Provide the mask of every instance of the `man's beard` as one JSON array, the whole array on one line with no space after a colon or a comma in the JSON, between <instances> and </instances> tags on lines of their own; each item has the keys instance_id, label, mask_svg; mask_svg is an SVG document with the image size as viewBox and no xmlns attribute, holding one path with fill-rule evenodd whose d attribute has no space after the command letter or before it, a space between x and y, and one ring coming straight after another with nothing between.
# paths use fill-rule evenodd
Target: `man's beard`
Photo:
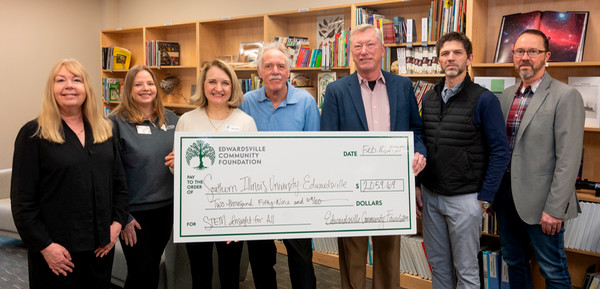
<instances>
[{"instance_id":1,"label":"man's beard","mask_svg":"<svg viewBox=\"0 0 600 289\"><path fill-rule=\"evenodd\" d=\"M462 69L459 67L453 70L448 70L444 71L444 72L446 76L455 77L459 75L463 72L464 72L464 69Z\"/></svg>"},{"instance_id":2,"label":"man's beard","mask_svg":"<svg viewBox=\"0 0 600 289\"><path fill-rule=\"evenodd\" d=\"M527 62L523 62L518 66L517 71L520 76L525 79L531 78L533 76L539 71L540 71L545 63L542 62L539 67L534 66L534 64L532 62L528 61ZM523 71L520 69L524 66L530 66L532 70L528 71Z\"/></svg>"}]
</instances>

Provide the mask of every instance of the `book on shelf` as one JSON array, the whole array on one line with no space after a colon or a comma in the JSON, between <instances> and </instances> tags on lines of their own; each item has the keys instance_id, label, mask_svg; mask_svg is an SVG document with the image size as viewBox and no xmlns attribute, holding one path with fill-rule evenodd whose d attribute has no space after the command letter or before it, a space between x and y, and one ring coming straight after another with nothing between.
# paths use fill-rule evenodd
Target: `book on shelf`
<instances>
[{"instance_id":1,"label":"book on shelf","mask_svg":"<svg viewBox=\"0 0 600 289\"><path fill-rule=\"evenodd\" d=\"M588 288L591 289L598 289L600 284L600 277L599 275L595 275L592 279Z\"/></svg>"},{"instance_id":2,"label":"book on shelf","mask_svg":"<svg viewBox=\"0 0 600 289\"><path fill-rule=\"evenodd\" d=\"M103 108L104 116L108 117L111 112L113 111L113 107L110 107L108 106Z\"/></svg>"},{"instance_id":3,"label":"book on shelf","mask_svg":"<svg viewBox=\"0 0 600 289\"><path fill-rule=\"evenodd\" d=\"M488 267L489 261L489 254L490 250L486 249L482 251L481 250L482 258L482 266L480 267L480 271L482 272L481 276L480 276L482 280L481 279L482 288L487 289L489 289L489 281L488 277L489 273L489 265Z\"/></svg>"},{"instance_id":4,"label":"book on shelf","mask_svg":"<svg viewBox=\"0 0 600 289\"><path fill-rule=\"evenodd\" d=\"M288 50L290 57L290 61L293 67L296 65L300 51L302 47L309 47L310 43L306 37L292 36L274 36L274 42L280 43L284 45Z\"/></svg>"},{"instance_id":5,"label":"book on shelf","mask_svg":"<svg viewBox=\"0 0 600 289\"><path fill-rule=\"evenodd\" d=\"M177 66L181 65L180 50L180 44L177 42L173 42L157 40L147 40L146 43L146 66Z\"/></svg>"},{"instance_id":6,"label":"book on shelf","mask_svg":"<svg viewBox=\"0 0 600 289\"><path fill-rule=\"evenodd\" d=\"M433 0L431 4L428 15L428 20L427 24L428 28L428 35L427 37L428 41L436 41L443 35L452 31L465 32L466 28L466 8L467 0Z\"/></svg>"},{"instance_id":7,"label":"book on shelf","mask_svg":"<svg viewBox=\"0 0 600 289\"><path fill-rule=\"evenodd\" d=\"M509 277L508 272L508 265L502 256L501 257L501 265L499 269L500 271L500 289L510 289Z\"/></svg>"},{"instance_id":8,"label":"book on shelf","mask_svg":"<svg viewBox=\"0 0 600 289\"><path fill-rule=\"evenodd\" d=\"M123 78L103 78L102 81L103 87L102 91L102 95L104 102L108 103L112 101L120 101L122 89L124 82Z\"/></svg>"},{"instance_id":9,"label":"book on shelf","mask_svg":"<svg viewBox=\"0 0 600 289\"><path fill-rule=\"evenodd\" d=\"M291 72L290 75L290 81L293 86L302 86L300 87L308 86L312 86L311 76L310 73L302 72Z\"/></svg>"},{"instance_id":10,"label":"book on shelf","mask_svg":"<svg viewBox=\"0 0 600 289\"><path fill-rule=\"evenodd\" d=\"M414 19L407 19L406 22L406 43L408 43L410 44L415 41L417 36L416 31L416 25Z\"/></svg>"},{"instance_id":11,"label":"book on shelf","mask_svg":"<svg viewBox=\"0 0 600 289\"><path fill-rule=\"evenodd\" d=\"M257 74L253 73L249 79L238 79L242 92L245 93L259 88L263 86L259 76Z\"/></svg>"},{"instance_id":12,"label":"book on shelf","mask_svg":"<svg viewBox=\"0 0 600 289\"><path fill-rule=\"evenodd\" d=\"M313 247L314 251L320 252L328 254L333 254L337 255L339 254L338 247L337 238L333 237L328 237L330 238L313 238Z\"/></svg>"},{"instance_id":13,"label":"book on shelf","mask_svg":"<svg viewBox=\"0 0 600 289\"><path fill-rule=\"evenodd\" d=\"M501 263L501 253L500 249L492 251L488 251L488 262L487 266L488 272L487 276L489 289L500 289Z\"/></svg>"},{"instance_id":14,"label":"book on shelf","mask_svg":"<svg viewBox=\"0 0 600 289\"><path fill-rule=\"evenodd\" d=\"M571 219L565 222L564 243L566 248L591 252L600 252L600 204L597 203L585 202L580 201L579 204L582 211L577 218Z\"/></svg>"},{"instance_id":15,"label":"book on shelf","mask_svg":"<svg viewBox=\"0 0 600 289\"><path fill-rule=\"evenodd\" d=\"M395 36L395 43L404 43L406 38L406 23L404 17L398 16L394 16L393 19L394 28Z\"/></svg>"},{"instance_id":16,"label":"book on shelf","mask_svg":"<svg viewBox=\"0 0 600 289\"><path fill-rule=\"evenodd\" d=\"M419 46L417 47L399 47L394 50L398 61L398 74L437 74L442 72L437 61L437 52L435 46ZM391 58L395 58L393 54Z\"/></svg>"},{"instance_id":17,"label":"book on shelf","mask_svg":"<svg viewBox=\"0 0 600 289\"><path fill-rule=\"evenodd\" d=\"M581 289L589 289L590 286L595 276L599 275L600 273L596 272L596 264L592 264L587 268L585 273L584 278L583 285L582 283Z\"/></svg>"},{"instance_id":18,"label":"book on shelf","mask_svg":"<svg viewBox=\"0 0 600 289\"><path fill-rule=\"evenodd\" d=\"M426 18L421 19L421 42L436 41L444 34L453 31L465 32L466 28L466 12L467 0L434 0L430 2L430 7ZM385 44L415 42L420 40L417 37L417 27L414 19L406 19L401 15L382 15L376 10L363 7L357 7L356 12L356 25L367 23L372 24L381 29ZM387 39L388 32L385 27L385 23L392 23L394 28L394 41L390 42L391 38Z\"/></svg>"},{"instance_id":19,"label":"book on shelf","mask_svg":"<svg viewBox=\"0 0 600 289\"><path fill-rule=\"evenodd\" d=\"M549 61L554 62L582 62L589 12L590 11L563 12L551 11L532 11L532 12L512 14L503 16L500 27L494 62L497 63L508 63L512 62L512 53L513 45L521 33L527 29L536 29L542 31L547 37L549 41L550 55Z\"/></svg>"},{"instance_id":20,"label":"book on shelf","mask_svg":"<svg viewBox=\"0 0 600 289\"><path fill-rule=\"evenodd\" d=\"M586 116L585 121L585 127L600 127L600 113L598 110L598 103L600 100L600 77L596 76L591 76L589 77L568 77L568 84L576 89L581 93L584 103L585 112Z\"/></svg>"},{"instance_id":21,"label":"book on shelf","mask_svg":"<svg viewBox=\"0 0 600 289\"><path fill-rule=\"evenodd\" d=\"M322 107L324 100L324 95L328 84L336 80L337 80L337 76L336 72L320 72L319 74L318 72L317 83L317 102L319 109L322 109Z\"/></svg>"},{"instance_id":22,"label":"book on shelf","mask_svg":"<svg viewBox=\"0 0 600 289\"><path fill-rule=\"evenodd\" d=\"M400 246L401 253L400 254L400 272L408 274L418 276L423 279L431 280L431 268L428 262L425 250L424 243L422 236L414 236L402 235L400 238L401 245Z\"/></svg>"},{"instance_id":23,"label":"book on shelf","mask_svg":"<svg viewBox=\"0 0 600 289\"><path fill-rule=\"evenodd\" d=\"M489 90L497 96L499 97L504 90L505 89L515 84L518 78L512 77L494 77L476 76L474 78L474 82L485 88Z\"/></svg>"},{"instance_id":24,"label":"book on shelf","mask_svg":"<svg viewBox=\"0 0 600 289\"><path fill-rule=\"evenodd\" d=\"M102 68L108 70L128 70L131 62L132 54L128 49L120 47L114 46L108 47L102 47Z\"/></svg>"},{"instance_id":25,"label":"book on shelf","mask_svg":"<svg viewBox=\"0 0 600 289\"><path fill-rule=\"evenodd\" d=\"M109 100L112 101L120 101L121 98L120 97L121 85L118 83L114 83L109 85Z\"/></svg>"},{"instance_id":26,"label":"book on shelf","mask_svg":"<svg viewBox=\"0 0 600 289\"><path fill-rule=\"evenodd\" d=\"M418 81L413 81L413 88L416 100L417 100L418 108L420 116L422 113L422 100L425 93L430 90L435 86L435 84L430 82L421 80L416 80Z\"/></svg>"},{"instance_id":27,"label":"book on shelf","mask_svg":"<svg viewBox=\"0 0 600 289\"><path fill-rule=\"evenodd\" d=\"M160 66L180 66L180 43L176 42L157 41L158 45L158 59L160 59Z\"/></svg>"}]
</instances>

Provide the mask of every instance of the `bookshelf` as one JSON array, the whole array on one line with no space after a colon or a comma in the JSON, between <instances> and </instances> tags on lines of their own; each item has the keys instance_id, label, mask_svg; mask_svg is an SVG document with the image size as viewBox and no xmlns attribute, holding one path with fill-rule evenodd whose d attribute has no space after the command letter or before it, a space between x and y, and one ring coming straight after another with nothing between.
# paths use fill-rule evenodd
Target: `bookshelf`
<instances>
[{"instance_id":1,"label":"bookshelf","mask_svg":"<svg viewBox=\"0 0 600 289\"><path fill-rule=\"evenodd\" d=\"M400 283L403 288L428 289L432 289L432 284L430 280L425 280L417 276L408 274L404 274L400 273ZM339 269L338 255L325 253L316 251L313 251L313 263L314 263L333 268ZM278 253L285 254L287 255L287 251L285 245L279 241L275 241ZM372 265L367 265L366 272L367 278L372 279L373 275L373 270Z\"/></svg>"},{"instance_id":2,"label":"bookshelf","mask_svg":"<svg viewBox=\"0 0 600 289\"><path fill-rule=\"evenodd\" d=\"M100 31L101 46L119 46L129 49L133 55L131 65L145 64L145 40L162 40L179 42L181 47L181 67L152 67L159 82L170 74L180 78L180 91L164 97L165 106L179 113L194 109L188 102L191 95L191 85L196 83L202 62L230 54L234 60L238 53L240 42L271 41L277 36L300 36L309 38L311 48L317 48L316 30L317 16L344 15L344 29L352 28L356 22L355 12L358 7L376 10L387 17L399 16L415 19L417 37L414 46L419 46L421 38L421 18L428 16L431 0L382 0L320 8L314 8L229 18L201 20L175 24L157 25ZM517 77L512 64L499 64L493 63L500 23L503 15L536 10L546 10L569 11L576 7L590 12L583 62L575 63L549 63L548 70L552 76L564 82L571 76L600 76L600 38L594 37L600 30L600 1L592 0L466 0L466 33L473 42L474 61L470 69L471 76L510 76ZM584 155L583 178L600 182L600 128L586 128L583 143ZM581 286L585 270L589 264L600 264L600 254L568 249L569 266L574 286ZM401 273L401 285L406 288L430 288L432 282ZM314 262L338 268L337 256L315 252ZM101 70L101 78L124 78L127 71L115 71ZM312 75L312 82L316 84L316 77L321 68L292 68L292 72L306 72ZM238 78L248 78L256 72L256 68L235 68ZM404 76L436 82L443 74L412 75ZM355 72L351 60L349 67L333 67L332 71L342 74ZM600 202L600 199L582 191L579 195L581 200ZM535 267L534 288L543 288L544 283ZM119 102L103 103L103 107L114 107ZM406 44L398 44L389 47L402 47ZM496 237L485 235L486 239ZM432 46L436 42L427 42Z\"/></svg>"}]
</instances>

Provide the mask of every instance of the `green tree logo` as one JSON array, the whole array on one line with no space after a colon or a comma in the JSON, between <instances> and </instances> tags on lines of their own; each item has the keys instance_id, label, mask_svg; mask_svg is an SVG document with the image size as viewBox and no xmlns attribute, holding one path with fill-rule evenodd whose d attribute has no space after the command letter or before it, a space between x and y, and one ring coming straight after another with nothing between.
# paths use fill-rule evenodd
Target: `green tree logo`
<instances>
[{"instance_id":1,"label":"green tree logo","mask_svg":"<svg viewBox=\"0 0 600 289\"><path fill-rule=\"evenodd\" d=\"M191 144L186 151L186 161L188 165L194 166L195 169L200 170L207 168L204 162L204 158L206 157L210 159L212 165L214 164L215 158L215 152L214 148L205 142L201 140L197 140L197 141ZM194 158L198 158L199 161L198 166L193 165L190 163Z\"/></svg>"}]
</instances>

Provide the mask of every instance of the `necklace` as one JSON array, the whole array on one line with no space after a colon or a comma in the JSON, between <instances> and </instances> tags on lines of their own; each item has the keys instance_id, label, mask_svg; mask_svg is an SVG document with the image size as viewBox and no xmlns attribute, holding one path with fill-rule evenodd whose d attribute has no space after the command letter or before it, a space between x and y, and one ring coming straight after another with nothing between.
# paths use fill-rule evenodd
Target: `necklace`
<instances>
[{"instance_id":1,"label":"necklace","mask_svg":"<svg viewBox=\"0 0 600 289\"><path fill-rule=\"evenodd\" d=\"M206 112L209 122L215 131L215 132L219 132L218 131L221 127L225 121L229 116L230 115L232 110L229 108L227 113L224 119L220 120L220 123L216 127L212 120L209 114L208 115L208 111Z\"/></svg>"},{"instance_id":2,"label":"necklace","mask_svg":"<svg viewBox=\"0 0 600 289\"><path fill-rule=\"evenodd\" d=\"M84 133L84 128L83 128L77 133L76 134L78 137L83 131Z\"/></svg>"}]
</instances>

